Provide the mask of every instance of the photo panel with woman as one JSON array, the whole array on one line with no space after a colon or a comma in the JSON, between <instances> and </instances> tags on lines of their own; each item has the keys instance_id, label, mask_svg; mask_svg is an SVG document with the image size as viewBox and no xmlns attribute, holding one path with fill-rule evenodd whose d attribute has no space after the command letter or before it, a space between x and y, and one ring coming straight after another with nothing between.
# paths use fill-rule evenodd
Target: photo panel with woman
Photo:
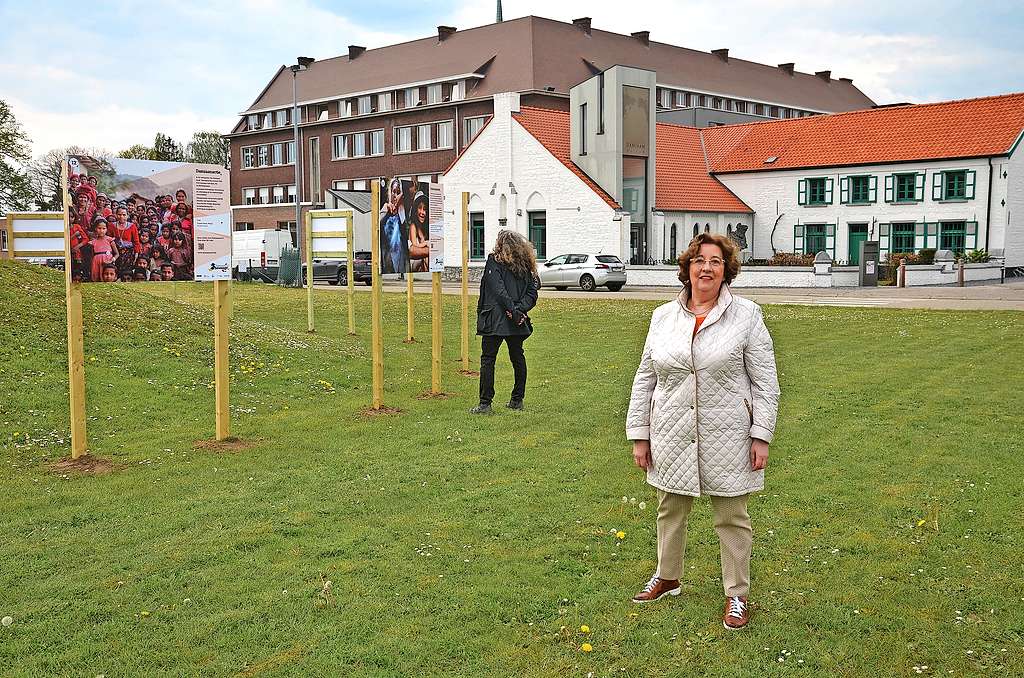
<instances>
[{"instance_id":1,"label":"photo panel with woman","mask_svg":"<svg viewBox=\"0 0 1024 678\"><path fill-rule=\"evenodd\" d=\"M381 274L394 274L408 272L429 272L430 246L430 184L413 179L393 178L381 179L379 215Z\"/></svg>"}]
</instances>

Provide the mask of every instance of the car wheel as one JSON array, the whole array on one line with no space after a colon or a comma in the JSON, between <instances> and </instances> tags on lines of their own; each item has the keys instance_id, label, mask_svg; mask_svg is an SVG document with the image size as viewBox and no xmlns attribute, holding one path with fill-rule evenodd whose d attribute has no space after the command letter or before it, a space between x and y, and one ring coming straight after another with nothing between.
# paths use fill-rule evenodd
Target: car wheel
<instances>
[{"instance_id":1,"label":"car wheel","mask_svg":"<svg viewBox=\"0 0 1024 678\"><path fill-rule=\"evenodd\" d=\"M364 281L364 282L366 286L372 286L372 278L369 278Z\"/></svg>"},{"instance_id":2,"label":"car wheel","mask_svg":"<svg viewBox=\"0 0 1024 678\"><path fill-rule=\"evenodd\" d=\"M611 284L607 285L608 290L612 292L617 292L621 290L623 286L623 284L619 283L614 283L616 284Z\"/></svg>"},{"instance_id":3,"label":"car wheel","mask_svg":"<svg viewBox=\"0 0 1024 678\"><path fill-rule=\"evenodd\" d=\"M580 279L580 286L582 290L587 292L594 291L596 287L596 283L594 278L588 274L584 274Z\"/></svg>"},{"instance_id":4,"label":"car wheel","mask_svg":"<svg viewBox=\"0 0 1024 678\"><path fill-rule=\"evenodd\" d=\"M338 273L336 282L332 284L347 286L347 273L343 270Z\"/></svg>"},{"instance_id":5,"label":"car wheel","mask_svg":"<svg viewBox=\"0 0 1024 678\"><path fill-rule=\"evenodd\" d=\"M560 286L556 285L555 288L555 289L559 291L563 291L567 290L567 286Z\"/></svg>"}]
</instances>

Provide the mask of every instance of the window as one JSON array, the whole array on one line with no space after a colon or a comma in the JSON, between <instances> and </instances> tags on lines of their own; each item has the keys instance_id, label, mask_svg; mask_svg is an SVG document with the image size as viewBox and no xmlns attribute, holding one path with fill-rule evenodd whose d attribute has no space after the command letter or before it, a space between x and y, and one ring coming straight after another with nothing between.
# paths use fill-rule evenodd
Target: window
<instances>
[{"instance_id":1,"label":"window","mask_svg":"<svg viewBox=\"0 0 1024 678\"><path fill-rule=\"evenodd\" d=\"M765 109L764 105L759 103L754 103L754 114L760 116L765 116Z\"/></svg>"},{"instance_id":2,"label":"window","mask_svg":"<svg viewBox=\"0 0 1024 678\"><path fill-rule=\"evenodd\" d=\"M358 190L363 191L368 190L368 179L361 179L359 180L353 180L352 190Z\"/></svg>"},{"instance_id":3,"label":"window","mask_svg":"<svg viewBox=\"0 0 1024 678\"><path fill-rule=\"evenodd\" d=\"M256 192L256 188L245 188L243 190L244 204L248 205L252 205L257 204Z\"/></svg>"},{"instance_id":4,"label":"window","mask_svg":"<svg viewBox=\"0 0 1024 678\"><path fill-rule=\"evenodd\" d=\"M296 186L294 184L286 186L286 190L287 202L291 203L295 203L296 199Z\"/></svg>"},{"instance_id":5,"label":"window","mask_svg":"<svg viewBox=\"0 0 1024 678\"><path fill-rule=\"evenodd\" d=\"M940 222L939 248L952 251L957 254L963 254L965 250L966 223L963 221L953 221L949 222Z\"/></svg>"},{"instance_id":6,"label":"window","mask_svg":"<svg viewBox=\"0 0 1024 678\"><path fill-rule=\"evenodd\" d=\"M826 250L826 225L821 224L815 225L807 225L805 228L805 252L809 254L816 254L821 251Z\"/></svg>"},{"instance_id":7,"label":"window","mask_svg":"<svg viewBox=\"0 0 1024 678\"><path fill-rule=\"evenodd\" d=\"M433 183L433 175L421 175L417 176L417 181L421 183Z\"/></svg>"},{"instance_id":8,"label":"window","mask_svg":"<svg viewBox=\"0 0 1024 678\"><path fill-rule=\"evenodd\" d=\"M431 149L431 125L427 124L417 126L417 150L427 150Z\"/></svg>"},{"instance_id":9,"label":"window","mask_svg":"<svg viewBox=\"0 0 1024 678\"><path fill-rule=\"evenodd\" d=\"M234 225L234 230L241 231L254 230L254 224L249 222L236 222Z\"/></svg>"},{"instance_id":10,"label":"window","mask_svg":"<svg viewBox=\"0 0 1024 678\"><path fill-rule=\"evenodd\" d=\"M333 151L332 160L345 159L349 157L349 135L333 135Z\"/></svg>"},{"instance_id":11,"label":"window","mask_svg":"<svg viewBox=\"0 0 1024 678\"><path fill-rule=\"evenodd\" d=\"M437 149L448 149L453 148L453 123L449 121L437 123Z\"/></svg>"},{"instance_id":12,"label":"window","mask_svg":"<svg viewBox=\"0 0 1024 678\"><path fill-rule=\"evenodd\" d=\"M255 114L249 114L247 117L247 130L256 130L260 128L259 121L259 116Z\"/></svg>"},{"instance_id":13,"label":"window","mask_svg":"<svg viewBox=\"0 0 1024 678\"><path fill-rule=\"evenodd\" d=\"M279 165L284 164L284 144L280 143L276 143L272 145L272 163L275 165Z\"/></svg>"},{"instance_id":14,"label":"window","mask_svg":"<svg viewBox=\"0 0 1024 678\"><path fill-rule=\"evenodd\" d=\"M915 250L915 224L911 222L909 223L891 223L891 232L890 251L893 253L913 253Z\"/></svg>"},{"instance_id":15,"label":"window","mask_svg":"<svg viewBox=\"0 0 1024 678\"><path fill-rule=\"evenodd\" d=\"M529 240L533 244L537 258L542 259L546 258L546 211L528 211L529 229Z\"/></svg>"},{"instance_id":16,"label":"window","mask_svg":"<svg viewBox=\"0 0 1024 678\"><path fill-rule=\"evenodd\" d=\"M885 201L891 203L897 203L918 202L923 200L924 190L924 173L908 173L890 174L885 177Z\"/></svg>"},{"instance_id":17,"label":"window","mask_svg":"<svg viewBox=\"0 0 1024 678\"><path fill-rule=\"evenodd\" d=\"M677 256L677 223L672 223L670 231L670 250L669 254L671 259L675 259Z\"/></svg>"},{"instance_id":18,"label":"window","mask_svg":"<svg viewBox=\"0 0 1024 678\"><path fill-rule=\"evenodd\" d=\"M841 204L867 204L874 203L877 198L877 177L870 175L858 175L860 176L842 177L840 180Z\"/></svg>"},{"instance_id":19,"label":"window","mask_svg":"<svg viewBox=\"0 0 1024 678\"><path fill-rule=\"evenodd\" d=\"M242 168L246 169L254 167L254 147L243 147L241 151L242 155Z\"/></svg>"},{"instance_id":20,"label":"window","mask_svg":"<svg viewBox=\"0 0 1024 678\"><path fill-rule=\"evenodd\" d=\"M316 121L324 121L328 119L329 115L328 106L325 104L321 104L316 107Z\"/></svg>"},{"instance_id":21,"label":"window","mask_svg":"<svg viewBox=\"0 0 1024 678\"><path fill-rule=\"evenodd\" d=\"M820 177L814 178L802 179L798 181L798 203L801 205L827 205L832 204L833 192L833 179L830 177Z\"/></svg>"},{"instance_id":22,"label":"window","mask_svg":"<svg viewBox=\"0 0 1024 678\"><path fill-rule=\"evenodd\" d=\"M368 114L372 112L371 101L371 97L368 95L359 97L357 101L358 107L358 114L363 115Z\"/></svg>"},{"instance_id":23,"label":"window","mask_svg":"<svg viewBox=\"0 0 1024 678\"><path fill-rule=\"evenodd\" d=\"M295 142L291 141L286 144L286 153L285 162L288 164L293 164L295 161Z\"/></svg>"},{"instance_id":24,"label":"window","mask_svg":"<svg viewBox=\"0 0 1024 678\"><path fill-rule=\"evenodd\" d=\"M835 261L835 224L810 224L806 225L796 224L794 228L794 253L814 255L824 250Z\"/></svg>"},{"instance_id":25,"label":"window","mask_svg":"<svg viewBox=\"0 0 1024 678\"><path fill-rule=\"evenodd\" d=\"M273 198L272 202L275 204L279 204L284 202L284 186L275 186L272 190Z\"/></svg>"},{"instance_id":26,"label":"window","mask_svg":"<svg viewBox=\"0 0 1024 678\"><path fill-rule=\"evenodd\" d=\"M257 165L261 167L269 164L268 158L269 152L268 146L262 145L257 147L258 151L257 158L258 158Z\"/></svg>"},{"instance_id":27,"label":"window","mask_svg":"<svg viewBox=\"0 0 1024 678\"><path fill-rule=\"evenodd\" d=\"M769 116L773 118L779 118L780 114L779 107L775 106L771 106L769 109Z\"/></svg>"},{"instance_id":28,"label":"window","mask_svg":"<svg viewBox=\"0 0 1024 678\"><path fill-rule=\"evenodd\" d=\"M452 86L451 97L451 101L458 101L465 98L465 94L466 80L459 80Z\"/></svg>"},{"instance_id":29,"label":"window","mask_svg":"<svg viewBox=\"0 0 1024 678\"><path fill-rule=\"evenodd\" d=\"M414 107L420 104L419 87L413 87L404 89L404 95L405 107Z\"/></svg>"},{"instance_id":30,"label":"window","mask_svg":"<svg viewBox=\"0 0 1024 678\"><path fill-rule=\"evenodd\" d=\"M742 101L735 101L735 108L736 112L741 113L747 113L747 103Z\"/></svg>"},{"instance_id":31,"label":"window","mask_svg":"<svg viewBox=\"0 0 1024 678\"><path fill-rule=\"evenodd\" d=\"M269 204L270 200L270 187L262 187L258 189L259 200L258 204Z\"/></svg>"},{"instance_id":32,"label":"window","mask_svg":"<svg viewBox=\"0 0 1024 678\"><path fill-rule=\"evenodd\" d=\"M352 102L349 100L343 100L339 102L339 116L345 118L352 116Z\"/></svg>"},{"instance_id":33,"label":"window","mask_svg":"<svg viewBox=\"0 0 1024 678\"><path fill-rule=\"evenodd\" d=\"M281 127L288 125L288 110L286 109L275 111L275 122L276 126Z\"/></svg>"},{"instance_id":34,"label":"window","mask_svg":"<svg viewBox=\"0 0 1024 678\"><path fill-rule=\"evenodd\" d=\"M332 160L338 160L361 157L383 155L383 130L365 131L332 136Z\"/></svg>"},{"instance_id":35,"label":"window","mask_svg":"<svg viewBox=\"0 0 1024 678\"><path fill-rule=\"evenodd\" d=\"M441 83L427 86L427 104L433 104L440 103L442 99L442 88Z\"/></svg>"},{"instance_id":36,"label":"window","mask_svg":"<svg viewBox=\"0 0 1024 678\"><path fill-rule=\"evenodd\" d=\"M686 94L683 92L675 92L675 107L686 107Z\"/></svg>"},{"instance_id":37,"label":"window","mask_svg":"<svg viewBox=\"0 0 1024 678\"><path fill-rule=\"evenodd\" d=\"M367 155L367 133L362 132L352 134L352 151L353 157L363 157Z\"/></svg>"},{"instance_id":38,"label":"window","mask_svg":"<svg viewBox=\"0 0 1024 678\"><path fill-rule=\"evenodd\" d=\"M273 128L273 118L272 113L268 112L263 114L262 125L265 128Z\"/></svg>"},{"instance_id":39,"label":"window","mask_svg":"<svg viewBox=\"0 0 1024 678\"><path fill-rule=\"evenodd\" d=\"M412 127L396 127L394 130L394 153L401 153L410 152L412 149Z\"/></svg>"},{"instance_id":40,"label":"window","mask_svg":"<svg viewBox=\"0 0 1024 678\"><path fill-rule=\"evenodd\" d=\"M466 118L464 121L464 132L463 147L466 147L480 131L483 127L487 117L475 117L473 118Z\"/></svg>"},{"instance_id":41,"label":"window","mask_svg":"<svg viewBox=\"0 0 1024 678\"><path fill-rule=\"evenodd\" d=\"M579 104L579 127L580 131L579 146L579 151L580 155L587 155L587 129L586 125L587 113L587 103Z\"/></svg>"},{"instance_id":42,"label":"window","mask_svg":"<svg viewBox=\"0 0 1024 678\"><path fill-rule=\"evenodd\" d=\"M0 230L0 251L4 252L8 252L8 235L6 230Z\"/></svg>"},{"instance_id":43,"label":"window","mask_svg":"<svg viewBox=\"0 0 1024 678\"><path fill-rule=\"evenodd\" d=\"M665 88L660 91L660 104L662 108L671 108L671 92Z\"/></svg>"},{"instance_id":44,"label":"window","mask_svg":"<svg viewBox=\"0 0 1024 678\"><path fill-rule=\"evenodd\" d=\"M384 129L374 130L370 132L370 137L371 143L370 154L374 156L379 156L384 154Z\"/></svg>"},{"instance_id":45,"label":"window","mask_svg":"<svg viewBox=\"0 0 1024 678\"><path fill-rule=\"evenodd\" d=\"M336 190L350 190L350 181L344 180L336 180L332 182L332 188Z\"/></svg>"},{"instance_id":46,"label":"window","mask_svg":"<svg viewBox=\"0 0 1024 678\"><path fill-rule=\"evenodd\" d=\"M721 98L715 97L714 99L713 97L712 107L715 109L722 109L723 105L723 101Z\"/></svg>"},{"instance_id":47,"label":"window","mask_svg":"<svg viewBox=\"0 0 1024 678\"><path fill-rule=\"evenodd\" d=\"M948 170L947 171L937 172L933 175L933 200L967 200L975 198L975 170Z\"/></svg>"},{"instance_id":48,"label":"window","mask_svg":"<svg viewBox=\"0 0 1024 678\"><path fill-rule=\"evenodd\" d=\"M484 213L480 212L474 212L469 215L470 221L470 258L476 260L482 260L486 258L485 245L485 226Z\"/></svg>"}]
</instances>

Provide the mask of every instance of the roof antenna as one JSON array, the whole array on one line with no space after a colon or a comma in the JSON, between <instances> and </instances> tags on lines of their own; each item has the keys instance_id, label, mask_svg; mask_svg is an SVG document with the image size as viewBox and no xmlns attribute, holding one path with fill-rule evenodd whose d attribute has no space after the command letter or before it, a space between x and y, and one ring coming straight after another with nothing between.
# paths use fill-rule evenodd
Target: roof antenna
<instances>
[{"instance_id":1,"label":"roof antenna","mask_svg":"<svg viewBox=\"0 0 1024 678\"><path fill-rule=\"evenodd\" d=\"M497 0L497 4L496 21L499 22L503 22L502 11L502 5L501 0Z\"/></svg>"}]
</instances>

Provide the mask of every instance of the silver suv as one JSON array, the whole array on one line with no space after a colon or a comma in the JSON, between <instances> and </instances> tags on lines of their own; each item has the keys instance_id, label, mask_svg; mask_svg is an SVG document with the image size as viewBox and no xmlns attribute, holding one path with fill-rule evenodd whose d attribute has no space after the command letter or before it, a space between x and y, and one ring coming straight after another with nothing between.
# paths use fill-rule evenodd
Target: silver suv
<instances>
[{"instance_id":1,"label":"silver suv","mask_svg":"<svg viewBox=\"0 0 1024 678\"><path fill-rule=\"evenodd\" d=\"M538 267L542 286L552 286L559 290L564 290L570 287L579 287L585 291L592 291L603 286L614 292L620 290L626 283L625 265L618 257L608 254L564 254L548 260Z\"/></svg>"}]
</instances>

